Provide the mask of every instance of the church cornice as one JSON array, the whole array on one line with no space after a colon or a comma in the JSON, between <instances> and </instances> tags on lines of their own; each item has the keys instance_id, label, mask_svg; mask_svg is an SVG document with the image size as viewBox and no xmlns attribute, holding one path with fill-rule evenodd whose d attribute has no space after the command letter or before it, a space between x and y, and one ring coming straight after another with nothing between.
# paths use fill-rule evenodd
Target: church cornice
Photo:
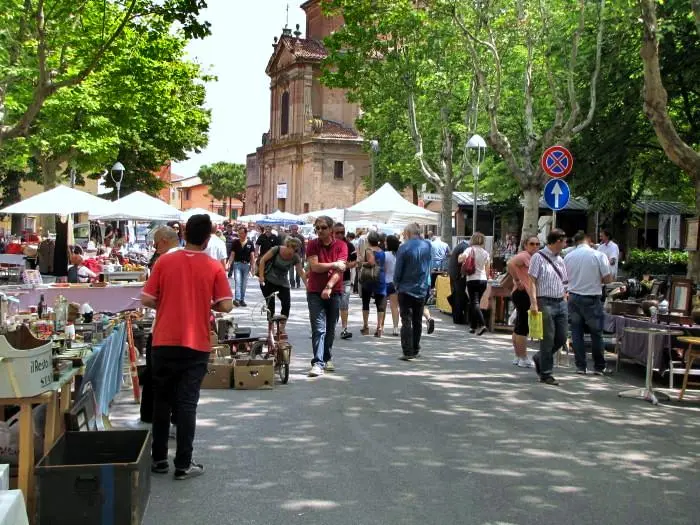
<instances>
[{"instance_id":1,"label":"church cornice","mask_svg":"<svg viewBox=\"0 0 700 525\"><path fill-rule=\"evenodd\" d=\"M327 57L328 53L322 43L318 40L301 38L283 34L274 46L274 51L266 67L266 75L273 77L276 71L275 64L285 51L289 52L293 59L293 65L308 64L317 64Z\"/></svg>"}]
</instances>

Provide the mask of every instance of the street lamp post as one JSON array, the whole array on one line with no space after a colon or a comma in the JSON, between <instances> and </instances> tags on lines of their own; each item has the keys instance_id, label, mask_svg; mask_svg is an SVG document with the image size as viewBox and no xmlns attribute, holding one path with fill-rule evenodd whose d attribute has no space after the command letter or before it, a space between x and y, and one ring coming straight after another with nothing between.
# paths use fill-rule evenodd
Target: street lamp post
<instances>
[{"instance_id":1,"label":"street lamp post","mask_svg":"<svg viewBox=\"0 0 700 525\"><path fill-rule=\"evenodd\" d=\"M117 201L120 197L120 193L121 185L125 171L125 168L121 162L117 161L111 168L110 175L112 179L116 186L117 194ZM118 174L118 179L115 179L115 172L119 173Z\"/></svg>"},{"instance_id":2,"label":"street lamp post","mask_svg":"<svg viewBox=\"0 0 700 525\"><path fill-rule=\"evenodd\" d=\"M376 167L376 156L379 151L379 142L376 140L370 140L370 147L372 152L371 181L371 187L372 191L375 191Z\"/></svg>"},{"instance_id":3,"label":"street lamp post","mask_svg":"<svg viewBox=\"0 0 700 525\"><path fill-rule=\"evenodd\" d=\"M473 179L474 177L473 202L473 214L472 235L477 231L477 217L478 207L477 203L478 193L478 185L480 173L480 167L485 158L486 146L485 140L479 135L475 133L469 140L466 145L468 153L467 158L467 162L472 169Z\"/></svg>"}]
</instances>

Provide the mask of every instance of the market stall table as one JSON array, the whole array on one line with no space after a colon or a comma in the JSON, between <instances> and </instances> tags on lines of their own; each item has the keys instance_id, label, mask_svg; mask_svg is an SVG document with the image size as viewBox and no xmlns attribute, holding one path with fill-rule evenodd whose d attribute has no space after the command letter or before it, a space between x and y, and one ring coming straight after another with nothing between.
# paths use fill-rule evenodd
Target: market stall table
<instances>
[{"instance_id":1,"label":"market stall table","mask_svg":"<svg viewBox=\"0 0 700 525\"><path fill-rule=\"evenodd\" d=\"M62 433L63 413L70 408L71 398L71 388L74 377L81 371L77 367L63 373L58 380L52 383L47 391L35 396L18 398L0 398L0 406L16 405L20 407L19 430L19 446L18 487L23 493L29 516L32 516L34 497L34 423L32 411L32 405L46 405L46 413L44 437L44 455L48 452Z\"/></svg>"},{"instance_id":2,"label":"market stall table","mask_svg":"<svg viewBox=\"0 0 700 525\"><path fill-rule=\"evenodd\" d=\"M489 331L501 330L502 331L512 331L512 326L508 326L508 309L507 305L512 293L512 289L498 285L495 281L490 281L491 293L489 299L489 317L487 322Z\"/></svg>"},{"instance_id":3,"label":"market stall table","mask_svg":"<svg viewBox=\"0 0 700 525\"><path fill-rule=\"evenodd\" d=\"M18 295L21 310L29 310L30 306L36 306L43 293L46 304L52 306L59 295L63 296L71 303L76 303L80 304L87 303L97 312L118 312L137 309L141 308L140 296L144 283L135 283L127 285L113 285L102 287L37 287L23 291Z\"/></svg>"},{"instance_id":4,"label":"market stall table","mask_svg":"<svg viewBox=\"0 0 700 525\"><path fill-rule=\"evenodd\" d=\"M658 403L658 399L653 389L652 382L654 355L655 344L654 340L658 338L663 338L673 336L682 336L684 332L671 330L652 328L636 328L628 327L623 331L627 334L642 334L646 336L647 340L646 351L647 351L646 364L646 375L644 388L636 388L621 392L617 395L620 397L631 398L640 398L650 402L656 406ZM664 400L668 400L668 396L664 395Z\"/></svg>"}]
</instances>

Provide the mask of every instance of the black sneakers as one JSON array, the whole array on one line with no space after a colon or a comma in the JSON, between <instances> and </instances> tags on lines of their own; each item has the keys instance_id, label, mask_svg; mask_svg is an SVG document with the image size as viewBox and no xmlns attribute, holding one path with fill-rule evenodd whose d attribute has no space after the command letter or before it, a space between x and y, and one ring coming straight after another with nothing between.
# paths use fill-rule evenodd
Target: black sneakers
<instances>
[{"instance_id":1,"label":"black sneakers","mask_svg":"<svg viewBox=\"0 0 700 525\"><path fill-rule=\"evenodd\" d=\"M352 337L352 333L347 330L348 329L343 329L340 335L341 339L348 339Z\"/></svg>"},{"instance_id":2,"label":"black sneakers","mask_svg":"<svg viewBox=\"0 0 700 525\"><path fill-rule=\"evenodd\" d=\"M167 474L169 470L169 465L168 460L163 460L159 461L155 461L152 463L151 470L152 473L161 474Z\"/></svg>"},{"instance_id":3,"label":"black sneakers","mask_svg":"<svg viewBox=\"0 0 700 525\"><path fill-rule=\"evenodd\" d=\"M435 328L435 322L433 318L429 318L427 321L427 332L428 334L432 334L434 332Z\"/></svg>"},{"instance_id":4,"label":"black sneakers","mask_svg":"<svg viewBox=\"0 0 700 525\"><path fill-rule=\"evenodd\" d=\"M191 462L190 466L186 469L176 469L174 476L174 480L183 480L202 475L204 471L204 465L198 464Z\"/></svg>"}]
</instances>

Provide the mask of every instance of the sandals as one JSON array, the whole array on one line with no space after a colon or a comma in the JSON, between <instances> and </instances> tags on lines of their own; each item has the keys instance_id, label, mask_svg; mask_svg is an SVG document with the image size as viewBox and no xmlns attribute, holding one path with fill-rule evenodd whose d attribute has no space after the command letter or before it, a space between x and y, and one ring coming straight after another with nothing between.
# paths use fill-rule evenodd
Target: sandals
<instances>
[{"instance_id":1,"label":"sandals","mask_svg":"<svg viewBox=\"0 0 700 525\"><path fill-rule=\"evenodd\" d=\"M368 335L369 333L369 328L367 327L365 327L361 329L360 332L362 335Z\"/></svg>"},{"instance_id":2,"label":"sandals","mask_svg":"<svg viewBox=\"0 0 700 525\"><path fill-rule=\"evenodd\" d=\"M374 336L374 337L381 338L382 336L383 330L379 329L375 331Z\"/></svg>"}]
</instances>

